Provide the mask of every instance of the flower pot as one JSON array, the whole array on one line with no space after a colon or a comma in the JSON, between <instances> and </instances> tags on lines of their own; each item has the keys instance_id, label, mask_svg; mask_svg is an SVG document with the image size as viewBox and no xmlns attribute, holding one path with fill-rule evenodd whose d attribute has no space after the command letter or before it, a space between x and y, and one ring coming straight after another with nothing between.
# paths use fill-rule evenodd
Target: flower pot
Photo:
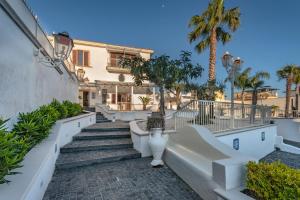
<instances>
[{"instance_id":1,"label":"flower pot","mask_svg":"<svg viewBox=\"0 0 300 200\"><path fill-rule=\"evenodd\" d=\"M168 135L166 134L163 135L162 133L162 129L160 128L152 128L149 135L149 142L150 148L152 152L153 156L153 160L151 163L152 166L156 166L163 165L162 156L165 149L168 138Z\"/></svg>"}]
</instances>

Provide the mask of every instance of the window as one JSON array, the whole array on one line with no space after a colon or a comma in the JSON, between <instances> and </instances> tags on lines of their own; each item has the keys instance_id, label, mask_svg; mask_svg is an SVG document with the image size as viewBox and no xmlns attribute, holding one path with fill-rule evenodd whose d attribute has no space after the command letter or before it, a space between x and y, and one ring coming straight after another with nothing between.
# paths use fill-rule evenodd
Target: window
<instances>
[{"instance_id":1,"label":"window","mask_svg":"<svg viewBox=\"0 0 300 200\"><path fill-rule=\"evenodd\" d=\"M92 99L95 99L96 97L96 93L94 92L92 92Z\"/></svg>"},{"instance_id":2,"label":"window","mask_svg":"<svg viewBox=\"0 0 300 200\"><path fill-rule=\"evenodd\" d=\"M119 63L122 58L122 57L131 58L135 57L137 55L131 54L122 53L116 52L111 52L110 55L110 63L111 67L119 67Z\"/></svg>"},{"instance_id":3,"label":"window","mask_svg":"<svg viewBox=\"0 0 300 200\"><path fill-rule=\"evenodd\" d=\"M72 61L74 65L79 66L89 67L90 65L89 61L90 57L89 51L83 50L73 50L72 55Z\"/></svg>"}]
</instances>

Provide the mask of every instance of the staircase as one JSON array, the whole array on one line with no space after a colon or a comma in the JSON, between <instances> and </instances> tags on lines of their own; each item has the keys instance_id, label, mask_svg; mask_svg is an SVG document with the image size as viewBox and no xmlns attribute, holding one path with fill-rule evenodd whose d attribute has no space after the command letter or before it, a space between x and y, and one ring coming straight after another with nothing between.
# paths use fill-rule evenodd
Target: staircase
<instances>
[{"instance_id":1,"label":"staircase","mask_svg":"<svg viewBox=\"0 0 300 200\"><path fill-rule=\"evenodd\" d=\"M89 127L82 129L82 132L74 136L72 142L66 145L60 149L60 154L56 162L56 169L67 169L71 168L111 162L130 159L138 158L142 157L140 153L133 149L133 144L130 137L129 127L128 123L118 121L113 123L109 122L104 122L99 124L95 124Z\"/></svg>"},{"instance_id":2,"label":"staircase","mask_svg":"<svg viewBox=\"0 0 300 200\"><path fill-rule=\"evenodd\" d=\"M108 120L101 112L97 112L96 115L96 123L100 123L111 122L111 120Z\"/></svg>"}]
</instances>

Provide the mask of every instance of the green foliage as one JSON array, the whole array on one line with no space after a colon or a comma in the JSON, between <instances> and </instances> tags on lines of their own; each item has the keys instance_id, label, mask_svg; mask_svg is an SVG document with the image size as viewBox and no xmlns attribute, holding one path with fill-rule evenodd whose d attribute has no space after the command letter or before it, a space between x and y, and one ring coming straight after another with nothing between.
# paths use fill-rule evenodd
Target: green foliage
<instances>
[{"instance_id":1,"label":"green foliage","mask_svg":"<svg viewBox=\"0 0 300 200\"><path fill-rule=\"evenodd\" d=\"M165 121L163 116L159 115L155 116L148 117L147 122L147 130L151 130L153 128L162 128L164 131L165 127Z\"/></svg>"},{"instance_id":2,"label":"green foliage","mask_svg":"<svg viewBox=\"0 0 300 200\"><path fill-rule=\"evenodd\" d=\"M150 97L146 97L141 96L137 97L139 98L143 105L143 110L146 110L146 106L150 103L151 99Z\"/></svg>"},{"instance_id":3,"label":"green foliage","mask_svg":"<svg viewBox=\"0 0 300 200\"><path fill-rule=\"evenodd\" d=\"M291 168L279 162L275 162L270 164L266 163L261 163L249 162L247 165L247 188L256 194L260 198L268 200L270 199L275 200L299 199L300 195L300 170Z\"/></svg>"},{"instance_id":4,"label":"green foliage","mask_svg":"<svg viewBox=\"0 0 300 200\"><path fill-rule=\"evenodd\" d=\"M54 99L53 100L50 105L59 112L59 119L62 119L68 117L68 111L67 107L63 104L61 104L58 100Z\"/></svg>"},{"instance_id":5,"label":"green foliage","mask_svg":"<svg viewBox=\"0 0 300 200\"><path fill-rule=\"evenodd\" d=\"M218 92L219 92L223 93L225 86L224 84L220 83L216 83L216 81L206 81L208 82L201 85L196 84L192 84L189 86L191 90L194 90L197 94L197 99L200 100L207 100L214 101L216 97Z\"/></svg>"},{"instance_id":6,"label":"green foliage","mask_svg":"<svg viewBox=\"0 0 300 200\"><path fill-rule=\"evenodd\" d=\"M66 108L67 110L67 114L68 112L67 116L70 117L78 115L81 113L82 113L82 108L79 104L70 102L71 101L63 101L62 106Z\"/></svg>"},{"instance_id":7,"label":"green foliage","mask_svg":"<svg viewBox=\"0 0 300 200\"><path fill-rule=\"evenodd\" d=\"M82 108L79 104L68 101L61 103L54 99L50 104L42 106L35 110L31 112L25 113L20 113L18 118L18 122L14 126L12 131L8 132L5 128L5 123L7 120L0 119L0 184L8 181L4 179L5 175L15 174L14 169L20 167L19 163L21 162L28 151L34 146L39 143L49 135L51 128L57 120L78 115L82 112Z\"/></svg>"},{"instance_id":8,"label":"green foliage","mask_svg":"<svg viewBox=\"0 0 300 200\"><path fill-rule=\"evenodd\" d=\"M26 143L23 139L21 139L14 134L14 132L8 132L5 127L5 124L7 120L4 120L0 119L0 184L8 182L10 182L4 178L7 175L11 175L17 173L17 172L12 171L15 169L21 167L19 164L23 159L27 151L28 147Z\"/></svg>"}]
</instances>

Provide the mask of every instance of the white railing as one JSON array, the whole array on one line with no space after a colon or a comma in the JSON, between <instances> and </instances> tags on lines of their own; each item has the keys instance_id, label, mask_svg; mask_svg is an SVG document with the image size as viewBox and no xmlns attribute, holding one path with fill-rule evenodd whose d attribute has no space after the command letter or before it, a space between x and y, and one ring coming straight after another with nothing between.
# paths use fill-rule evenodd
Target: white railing
<instances>
[{"instance_id":1,"label":"white railing","mask_svg":"<svg viewBox=\"0 0 300 200\"><path fill-rule=\"evenodd\" d=\"M272 110L272 117L277 118L300 118L300 112L296 110L290 110L286 113L285 114L285 110L275 109L276 110Z\"/></svg>"},{"instance_id":2,"label":"white railing","mask_svg":"<svg viewBox=\"0 0 300 200\"><path fill-rule=\"evenodd\" d=\"M233 107L230 102L224 102L206 101L202 100L198 101L194 100L174 114L175 120L175 129L177 129L187 125L192 124L200 125L204 126L213 132L219 132L226 131L243 128L263 125L270 124L271 114L271 107L258 105L254 106L248 104L244 105L235 103L234 102Z\"/></svg>"}]
</instances>

